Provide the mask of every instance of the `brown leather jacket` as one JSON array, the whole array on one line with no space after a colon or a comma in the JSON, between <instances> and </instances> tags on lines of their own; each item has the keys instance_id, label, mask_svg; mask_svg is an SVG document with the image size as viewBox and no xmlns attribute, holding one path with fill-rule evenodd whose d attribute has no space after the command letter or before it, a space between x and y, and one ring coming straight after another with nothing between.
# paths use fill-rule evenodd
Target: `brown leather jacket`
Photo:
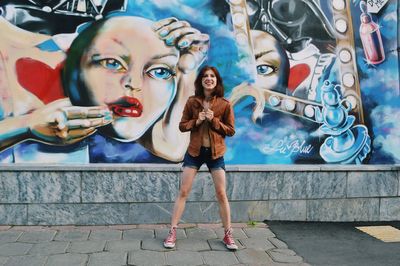
<instances>
[{"instance_id":1,"label":"brown leather jacket","mask_svg":"<svg viewBox=\"0 0 400 266\"><path fill-rule=\"evenodd\" d=\"M223 156L226 150L225 140L225 136L232 136L235 134L234 123L234 115L232 107L229 101L223 98L214 96L211 100L210 104L210 108L214 113L214 117L210 122L209 132L210 136L212 155L212 160ZM201 125L196 126L196 121L198 118L200 112L204 109L202 104L203 102L203 98L198 96L192 96L187 100L179 126L180 131L184 132L191 131L188 152L191 156L199 156L201 147L203 134Z\"/></svg>"}]
</instances>

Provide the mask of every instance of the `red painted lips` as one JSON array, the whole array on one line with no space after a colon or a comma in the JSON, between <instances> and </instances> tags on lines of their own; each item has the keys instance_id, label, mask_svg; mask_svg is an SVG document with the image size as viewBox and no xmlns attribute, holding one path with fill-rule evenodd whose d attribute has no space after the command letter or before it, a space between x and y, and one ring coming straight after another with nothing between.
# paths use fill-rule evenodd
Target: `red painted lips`
<instances>
[{"instance_id":1,"label":"red painted lips","mask_svg":"<svg viewBox=\"0 0 400 266\"><path fill-rule=\"evenodd\" d=\"M140 117L143 111L143 106L137 98L126 96L123 97L119 98L117 101L107 104L110 110L115 114L122 117Z\"/></svg>"}]
</instances>

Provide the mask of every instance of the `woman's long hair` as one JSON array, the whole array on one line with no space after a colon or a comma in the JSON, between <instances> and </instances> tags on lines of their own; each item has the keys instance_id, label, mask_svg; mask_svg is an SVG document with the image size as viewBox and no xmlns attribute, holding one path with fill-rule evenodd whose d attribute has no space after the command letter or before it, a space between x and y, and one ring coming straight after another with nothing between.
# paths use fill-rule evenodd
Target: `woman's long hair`
<instances>
[{"instance_id":1,"label":"woman's long hair","mask_svg":"<svg viewBox=\"0 0 400 266\"><path fill-rule=\"evenodd\" d=\"M96 21L91 24L80 33L72 43L68 51L64 66L62 73L62 82L65 95L68 96L73 105L84 106L88 106L99 105L93 99L92 93L86 85L83 79L81 65L81 60L91 45L93 41L98 35L107 19L103 18L103 19Z\"/></svg>"},{"instance_id":2,"label":"woman's long hair","mask_svg":"<svg viewBox=\"0 0 400 266\"><path fill-rule=\"evenodd\" d=\"M214 73L217 79L217 84L212 96L223 97L224 95L224 90L223 81L218 71L215 67L211 66L204 66L200 71L198 74L194 83L195 87L195 96L198 96L205 97L204 92L204 90L202 84L202 79L204 75L207 70L212 70Z\"/></svg>"}]
</instances>

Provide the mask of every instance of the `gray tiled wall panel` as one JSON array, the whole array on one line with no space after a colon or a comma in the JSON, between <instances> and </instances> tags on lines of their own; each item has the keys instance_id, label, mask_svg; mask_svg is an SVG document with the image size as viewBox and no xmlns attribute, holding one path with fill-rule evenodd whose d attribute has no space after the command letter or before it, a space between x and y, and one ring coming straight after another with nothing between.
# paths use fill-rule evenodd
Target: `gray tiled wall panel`
<instances>
[{"instance_id":1,"label":"gray tiled wall panel","mask_svg":"<svg viewBox=\"0 0 400 266\"><path fill-rule=\"evenodd\" d=\"M0 172L0 203L69 203L80 202L80 190L81 176L80 172L10 172Z\"/></svg>"}]
</instances>

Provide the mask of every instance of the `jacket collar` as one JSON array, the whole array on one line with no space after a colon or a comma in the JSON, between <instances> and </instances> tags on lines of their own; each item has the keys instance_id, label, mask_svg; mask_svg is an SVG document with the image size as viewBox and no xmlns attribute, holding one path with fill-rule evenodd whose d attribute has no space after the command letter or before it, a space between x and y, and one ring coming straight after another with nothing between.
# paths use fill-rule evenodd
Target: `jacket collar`
<instances>
[{"instance_id":1,"label":"jacket collar","mask_svg":"<svg viewBox=\"0 0 400 266\"><path fill-rule=\"evenodd\" d=\"M205 99L205 97L199 96L195 96L194 98L198 104L199 106L203 107L203 102ZM213 108L215 105L215 104L217 97L214 95L215 96L211 97L210 104L210 108L213 109Z\"/></svg>"},{"instance_id":2,"label":"jacket collar","mask_svg":"<svg viewBox=\"0 0 400 266\"><path fill-rule=\"evenodd\" d=\"M199 96L195 96L196 101L197 101L202 104L205 99L205 97ZM210 103L214 103L217 97L215 95L211 97Z\"/></svg>"}]
</instances>

